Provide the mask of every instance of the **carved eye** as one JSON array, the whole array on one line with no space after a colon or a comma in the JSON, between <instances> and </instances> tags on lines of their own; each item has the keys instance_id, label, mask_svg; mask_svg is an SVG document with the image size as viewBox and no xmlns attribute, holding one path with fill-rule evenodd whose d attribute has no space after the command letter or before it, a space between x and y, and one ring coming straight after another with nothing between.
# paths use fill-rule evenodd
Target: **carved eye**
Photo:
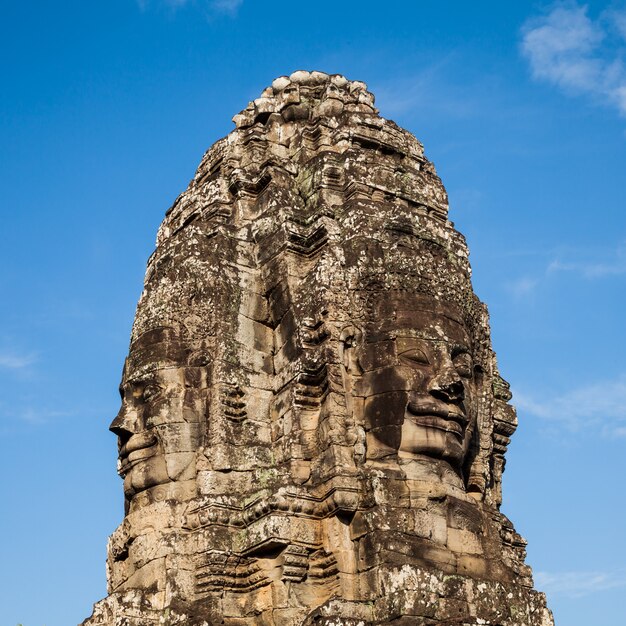
<instances>
[{"instance_id":1,"label":"carved eye","mask_svg":"<svg viewBox=\"0 0 626 626\"><path fill-rule=\"evenodd\" d=\"M454 366L460 376L468 378L472 378L473 367L473 363L470 354L466 352L462 352L453 357L453 362Z\"/></svg>"},{"instance_id":2,"label":"carved eye","mask_svg":"<svg viewBox=\"0 0 626 626\"><path fill-rule=\"evenodd\" d=\"M402 353L400 356L404 359L416 364L423 365L429 365L430 362L426 354L421 349L415 348Z\"/></svg>"},{"instance_id":3,"label":"carved eye","mask_svg":"<svg viewBox=\"0 0 626 626\"><path fill-rule=\"evenodd\" d=\"M141 397L144 402L148 402L154 399L160 393L161 389L158 385L154 384L148 384L144 389Z\"/></svg>"}]
</instances>

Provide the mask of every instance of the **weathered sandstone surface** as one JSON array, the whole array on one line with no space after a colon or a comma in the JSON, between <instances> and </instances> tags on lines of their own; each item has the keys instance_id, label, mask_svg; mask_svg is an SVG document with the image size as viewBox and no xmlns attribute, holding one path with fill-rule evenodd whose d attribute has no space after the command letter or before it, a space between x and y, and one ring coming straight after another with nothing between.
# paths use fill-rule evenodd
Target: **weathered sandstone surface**
<instances>
[{"instance_id":1,"label":"weathered sandstone surface","mask_svg":"<svg viewBox=\"0 0 626 626\"><path fill-rule=\"evenodd\" d=\"M501 378L491 344L487 310L473 292L465 240L448 219L447 193L417 138L379 115L365 84L336 75L301 71L278 79L234 119L237 129L208 149L190 185L167 212L148 266L121 384L122 408L110 427L119 439L119 474L124 478L125 518L110 539L108 551L108 597L97 603L85 626L211 625L318 626L427 625L552 626L552 618L525 562L525 542L499 510L505 451L518 422L507 383Z\"/></svg>"}]
</instances>

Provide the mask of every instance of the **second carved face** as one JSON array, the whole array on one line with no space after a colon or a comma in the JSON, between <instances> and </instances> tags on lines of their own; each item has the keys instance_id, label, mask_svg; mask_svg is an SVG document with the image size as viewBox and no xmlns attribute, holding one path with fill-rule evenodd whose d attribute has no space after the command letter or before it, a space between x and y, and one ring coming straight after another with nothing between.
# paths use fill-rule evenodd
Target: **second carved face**
<instances>
[{"instance_id":1,"label":"second carved face","mask_svg":"<svg viewBox=\"0 0 626 626\"><path fill-rule=\"evenodd\" d=\"M393 319L382 320L375 332L371 330L365 333L357 353L361 374L355 388L357 394L363 398L363 415L368 441L368 459L380 459L395 453L401 458L429 457L446 460L453 468L460 471L468 455L473 434L476 426L478 391L480 368L474 363L471 338L465 325L458 315L435 302L421 300L397 309Z\"/></svg>"}]
</instances>

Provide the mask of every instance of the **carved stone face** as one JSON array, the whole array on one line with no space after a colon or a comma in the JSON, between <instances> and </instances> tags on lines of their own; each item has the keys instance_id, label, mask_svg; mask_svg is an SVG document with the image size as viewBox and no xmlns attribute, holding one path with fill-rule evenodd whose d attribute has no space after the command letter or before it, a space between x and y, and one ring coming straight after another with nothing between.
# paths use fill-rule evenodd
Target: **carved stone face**
<instances>
[{"instance_id":1,"label":"carved stone face","mask_svg":"<svg viewBox=\"0 0 626 626\"><path fill-rule=\"evenodd\" d=\"M430 304L422 299L409 309L399 309L393 323L385 323L383 333L366 335L359 351L359 363L362 373L359 387L364 398L363 408L365 425L368 432L368 458L380 458L396 452L400 458L415 458L423 456L445 460L459 471L467 456L477 417L477 369L473 363L470 337L461 319L434 301Z\"/></svg>"},{"instance_id":2,"label":"carved stone face","mask_svg":"<svg viewBox=\"0 0 626 626\"><path fill-rule=\"evenodd\" d=\"M176 363L184 362L184 351L162 328L157 332L147 333L134 342L126 363L120 388L123 404L109 429L118 436L118 472L124 479L124 495L128 502L138 493L159 485L191 478L195 475L195 455L201 443L202 424L206 414L206 374L203 367L180 366Z\"/></svg>"}]
</instances>

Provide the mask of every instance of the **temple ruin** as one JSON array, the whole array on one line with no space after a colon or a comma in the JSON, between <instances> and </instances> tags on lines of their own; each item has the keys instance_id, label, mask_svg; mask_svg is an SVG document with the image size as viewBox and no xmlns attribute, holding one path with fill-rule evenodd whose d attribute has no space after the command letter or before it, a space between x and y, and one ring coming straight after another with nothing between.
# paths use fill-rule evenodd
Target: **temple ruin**
<instances>
[{"instance_id":1,"label":"temple ruin","mask_svg":"<svg viewBox=\"0 0 626 626\"><path fill-rule=\"evenodd\" d=\"M544 595L534 590L523 539L500 510L505 451L518 422L507 383L500 375L491 343L487 307L473 294L466 242L448 218L447 192L415 136L380 116L364 83L318 72L299 71L278 79L234 118L236 129L209 148L188 188L168 210L148 265L121 382L122 406L110 429L119 438L119 472L124 481L125 517L108 542L108 594L82 626L226 625L231 626L370 626L382 624L429 626L553 626Z\"/></svg>"}]
</instances>

